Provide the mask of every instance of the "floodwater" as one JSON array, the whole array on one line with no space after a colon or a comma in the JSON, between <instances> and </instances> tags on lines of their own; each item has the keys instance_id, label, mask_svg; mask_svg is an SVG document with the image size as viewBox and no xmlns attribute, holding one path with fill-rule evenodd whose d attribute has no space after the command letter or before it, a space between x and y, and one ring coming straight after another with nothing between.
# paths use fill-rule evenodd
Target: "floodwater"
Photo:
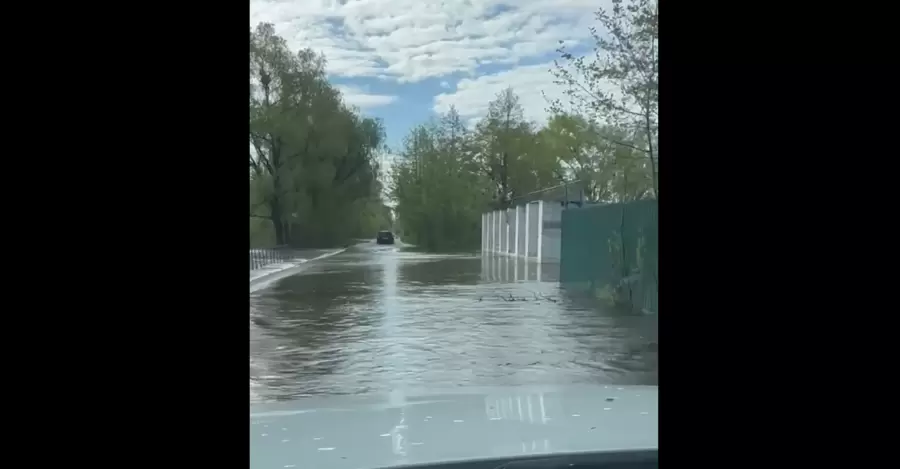
<instances>
[{"instance_id":1,"label":"floodwater","mask_svg":"<svg viewBox=\"0 0 900 469\"><path fill-rule=\"evenodd\" d=\"M367 242L340 254L308 263L300 272L250 294L250 402L269 402L319 395L354 395L402 390L432 392L462 387L597 383L602 384L657 384L657 317L613 312L581 294L567 292L556 282L554 266L503 257L472 255L438 255L418 253L400 245L386 247Z\"/></svg>"}]
</instances>

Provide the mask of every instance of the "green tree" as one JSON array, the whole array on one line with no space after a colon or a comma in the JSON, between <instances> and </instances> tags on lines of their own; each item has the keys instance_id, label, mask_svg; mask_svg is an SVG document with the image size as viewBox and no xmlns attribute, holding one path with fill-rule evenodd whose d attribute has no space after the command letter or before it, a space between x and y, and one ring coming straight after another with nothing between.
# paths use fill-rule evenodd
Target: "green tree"
<instances>
[{"instance_id":1,"label":"green tree","mask_svg":"<svg viewBox=\"0 0 900 469\"><path fill-rule=\"evenodd\" d=\"M635 145L626 133L615 127L599 125L577 114L561 114L552 115L546 127L540 130L539 135L543 151L557 156L568 180L578 180L586 200L592 202L615 202L640 199L652 193L652 179L647 159L642 152L634 150Z\"/></svg>"},{"instance_id":2,"label":"green tree","mask_svg":"<svg viewBox=\"0 0 900 469\"><path fill-rule=\"evenodd\" d=\"M451 110L438 121L418 126L406 137L403 150L393 172L391 194L396 203L398 223L405 240L431 251L446 251L476 248L480 240L480 225L481 213L486 209L488 200L487 179L481 174L470 132L466 128L455 109Z\"/></svg>"},{"instance_id":3,"label":"green tree","mask_svg":"<svg viewBox=\"0 0 900 469\"><path fill-rule=\"evenodd\" d=\"M590 29L595 42L595 52L593 61L585 61L585 57L576 57L563 47L559 48L564 64L557 62L554 72L558 83L566 86L570 106L578 113L620 129L629 139L617 140L610 136L603 136L614 143L642 153L649 162L654 197L658 197L657 139L658 121L658 0L612 0L612 6L609 10L601 8L595 13L603 31L602 35L595 27ZM562 105L557 99L550 108L557 112L562 112Z\"/></svg>"},{"instance_id":4,"label":"green tree","mask_svg":"<svg viewBox=\"0 0 900 469\"><path fill-rule=\"evenodd\" d=\"M362 117L344 103L340 93L325 78L325 58L308 49L292 53L270 24L260 24L250 35L249 167L251 171L251 218L268 217L276 245L320 246L338 244L359 233L366 226L359 221L369 216L372 204L380 204L377 156L383 150L384 130L380 121Z\"/></svg>"},{"instance_id":5,"label":"green tree","mask_svg":"<svg viewBox=\"0 0 900 469\"><path fill-rule=\"evenodd\" d=\"M539 147L533 124L525 120L519 98L510 87L498 94L494 101L490 101L487 115L477 124L474 137L482 169L494 186L493 196L496 208L507 208L511 206L514 199L540 189L552 186L560 182L558 161L555 155L549 154Z\"/></svg>"}]
</instances>

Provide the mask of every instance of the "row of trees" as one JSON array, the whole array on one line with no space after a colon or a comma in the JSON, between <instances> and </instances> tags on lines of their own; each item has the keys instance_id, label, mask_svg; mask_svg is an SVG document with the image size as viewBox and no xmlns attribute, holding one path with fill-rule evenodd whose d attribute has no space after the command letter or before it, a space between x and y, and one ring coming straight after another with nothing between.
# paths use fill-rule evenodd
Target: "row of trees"
<instances>
[{"instance_id":1,"label":"row of trees","mask_svg":"<svg viewBox=\"0 0 900 469\"><path fill-rule=\"evenodd\" d=\"M566 90L567 102L550 102L551 119L542 127L526 120L514 89L505 89L490 103L488 113L471 129L465 125L455 109L435 120L410 131L393 173L390 190L404 239L431 251L477 248L480 238L480 216L491 208L506 208L537 191L573 181L589 202L621 202L658 196L658 59L657 0L614 0L611 8L595 14L603 34L592 28L596 54L591 62L560 48L561 60L551 72Z\"/></svg>"},{"instance_id":2,"label":"row of trees","mask_svg":"<svg viewBox=\"0 0 900 469\"><path fill-rule=\"evenodd\" d=\"M344 102L339 91L325 79L325 58L308 49L293 53L269 23L250 31L249 156L251 247L276 245L317 246L340 244L353 237L369 237L380 228L402 231L404 239L431 251L477 248L481 213L489 209L509 207L536 191L574 181L589 202L617 202L658 196L657 124L658 120L657 25L657 0L613 0L612 8L596 12L603 35L593 29L596 53L590 62L559 49L561 59L551 72L566 90L567 102L550 102L551 117L544 126L526 120L516 92L507 88L490 103L488 112L473 128L464 123L455 109L409 132L387 187L381 183L379 158L386 153L383 125L377 120L365 117ZM381 195L386 188L395 205L396 224Z\"/></svg>"},{"instance_id":3,"label":"row of trees","mask_svg":"<svg viewBox=\"0 0 900 469\"><path fill-rule=\"evenodd\" d=\"M383 204L378 161L384 150L384 130L380 121L360 116L359 111L345 104L339 91L328 82L325 75L325 58L308 49L293 53L282 38L276 35L271 24L262 24L250 32L249 154L250 206L250 247L279 245L308 246L326 246L343 243L350 238L361 236L370 237L374 231L391 226L391 211Z\"/></svg>"}]
</instances>

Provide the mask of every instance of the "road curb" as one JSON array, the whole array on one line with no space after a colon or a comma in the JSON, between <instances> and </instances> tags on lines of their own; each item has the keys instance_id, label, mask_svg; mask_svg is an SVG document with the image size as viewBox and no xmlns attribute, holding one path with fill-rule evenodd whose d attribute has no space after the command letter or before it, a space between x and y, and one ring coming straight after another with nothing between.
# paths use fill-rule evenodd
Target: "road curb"
<instances>
[{"instance_id":1,"label":"road curb","mask_svg":"<svg viewBox=\"0 0 900 469\"><path fill-rule=\"evenodd\" d=\"M345 252L350 247L344 247L321 255L310 259L304 259L291 266L285 268L250 280L250 292L252 293L265 287L277 280L287 277L296 273L303 267L310 262L323 259L329 257Z\"/></svg>"}]
</instances>

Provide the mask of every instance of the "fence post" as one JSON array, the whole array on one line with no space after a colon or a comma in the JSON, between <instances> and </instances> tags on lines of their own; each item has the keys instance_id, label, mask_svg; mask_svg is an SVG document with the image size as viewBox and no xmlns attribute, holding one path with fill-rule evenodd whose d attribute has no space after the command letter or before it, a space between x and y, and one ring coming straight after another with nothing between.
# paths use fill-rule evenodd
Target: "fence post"
<instances>
[{"instance_id":1,"label":"fence post","mask_svg":"<svg viewBox=\"0 0 900 469\"><path fill-rule=\"evenodd\" d=\"M490 252L492 248L492 242L493 242L491 230L491 225L492 219L491 212L487 212L485 222L487 251Z\"/></svg>"},{"instance_id":2,"label":"fence post","mask_svg":"<svg viewBox=\"0 0 900 469\"><path fill-rule=\"evenodd\" d=\"M495 241L494 245L495 253L499 252L499 242L500 220L499 211L494 211L494 228L493 226L494 231Z\"/></svg>"},{"instance_id":3,"label":"fence post","mask_svg":"<svg viewBox=\"0 0 900 469\"><path fill-rule=\"evenodd\" d=\"M489 233L489 252L493 252L494 248L495 239L494 234L494 214L492 210L488 215L489 217L488 225Z\"/></svg>"},{"instance_id":4,"label":"fence post","mask_svg":"<svg viewBox=\"0 0 900 469\"><path fill-rule=\"evenodd\" d=\"M492 250L495 255L499 249L498 247L499 239L498 229L499 225L499 217L497 211L492 211L492 228L494 240L492 247Z\"/></svg>"},{"instance_id":5,"label":"fence post","mask_svg":"<svg viewBox=\"0 0 900 469\"><path fill-rule=\"evenodd\" d=\"M508 208L504 210L505 225L504 228L504 235L505 245L503 251L504 255L509 255L509 243L510 221L510 209Z\"/></svg>"},{"instance_id":6,"label":"fence post","mask_svg":"<svg viewBox=\"0 0 900 469\"><path fill-rule=\"evenodd\" d=\"M543 210L544 200L538 201L537 228L537 260L540 264L542 256L542 245L543 223Z\"/></svg>"},{"instance_id":7,"label":"fence post","mask_svg":"<svg viewBox=\"0 0 900 469\"><path fill-rule=\"evenodd\" d=\"M526 203L524 207L525 209L525 226L524 255L526 259L529 257L529 239L530 235L529 212L530 212L529 203Z\"/></svg>"},{"instance_id":8,"label":"fence post","mask_svg":"<svg viewBox=\"0 0 900 469\"><path fill-rule=\"evenodd\" d=\"M499 250L500 254L504 252L506 243L504 239L505 229L506 213L506 209L499 211L499 220L498 235L500 239Z\"/></svg>"},{"instance_id":9,"label":"fence post","mask_svg":"<svg viewBox=\"0 0 900 469\"><path fill-rule=\"evenodd\" d=\"M496 221L496 227L497 245L496 247L498 255L502 250L503 245L502 234L502 225L503 219L501 209L496 212L497 223Z\"/></svg>"},{"instance_id":10,"label":"fence post","mask_svg":"<svg viewBox=\"0 0 900 469\"><path fill-rule=\"evenodd\" d=\"M485 229L486 245L487 249L486 249L489 253L490 249L490 232L489 228L490 224L490 213L486 211L485 216Z\"/></svg>"},{"instance_id":11,"label":"fence post","mask_svg":"<svg viewBox=\"0 0 900 469\"><path fill-rule=\"evenodd\" d=\"M515 219L514 242L515 242L514 247L513 254L518 258L518 250L519 228L520 221L519 216L519 205L517 205L515 209Z\"/></svg>"},{"instance_id":12,"label":"fence post","mask_svg":"<svg viewBox=\"0 0 900 469\"><path fill-rule=\"evenodd\" d=\"M489 251L489 222L488 224L489 217L489 213L485 212L483 215L483 232L484 240L483 251Z\"/></svg>"},{"instance_id":13,"label":"fence post","mask_svg":"<svg viewBox=\"0 0 900 469\"><path fill-rule=\"evenodd\" d=\"M500 240L499 248L499 252L502 253L505 251L505 245L506 243L504 239L506 220L506 209L499 211L499 221L498 236Z\"/></svg>"},{"instance_id":14,"label":"fence post","mask_svg":"<svg viewBox=\"0 0 900 469\"><path fill-rule=\"evenodd\" d=\"M502 215L500 210L495 211L496 217L496 238L497 236L496 252L499 254L502 250L502 239L501 235L502 219Z\"/></svg>"}]
</instances>

